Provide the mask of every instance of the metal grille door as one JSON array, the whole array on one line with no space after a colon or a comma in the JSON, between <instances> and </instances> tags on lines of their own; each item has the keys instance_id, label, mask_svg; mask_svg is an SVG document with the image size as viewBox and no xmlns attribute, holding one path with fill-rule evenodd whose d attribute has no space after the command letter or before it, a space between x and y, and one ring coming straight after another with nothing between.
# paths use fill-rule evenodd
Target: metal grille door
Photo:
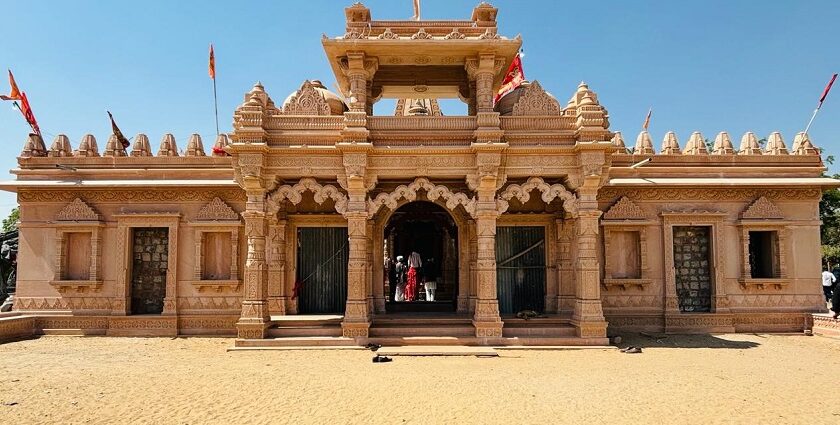
<instances>
[{"instance_id":1,"label":"metal grille door","mask_svg":"<svg viewBox=\"0 0 840 425\"><path fill-rule=\"evenodd\" d=\"M344 314L347 295L348 235L346 227L323 227L321 228L298 228L297 273L296 278L300 285L298 310L302 314Z\"/></svg>"},{"instance_id":2,"label":"metal grille door","mask_svg":"<svg viewBox=\"0 0 840 425\"><path fill-rule=\"evenodd\" d=\"M515 314L523 310L533 310L541 313L544 309L546 272L545 268L545 227L498 227L496 238L497 283L500 314Z\"/></svg>"}]
</instances>

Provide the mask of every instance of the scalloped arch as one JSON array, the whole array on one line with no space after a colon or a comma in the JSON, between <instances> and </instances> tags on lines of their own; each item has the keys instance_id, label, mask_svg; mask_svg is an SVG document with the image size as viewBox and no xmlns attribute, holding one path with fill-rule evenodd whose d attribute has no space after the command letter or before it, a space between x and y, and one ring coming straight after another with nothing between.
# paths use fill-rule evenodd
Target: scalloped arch
<instances>
[{"instance_id":1,"label":"scalloped arch","mask_svg":"<svg viewBox=\"0 0 840 425\"><path fill-rule=\"evenodd\" d=\"M315 202L322 205L327 199L331 199L335 201L335 208L338 213L344 215L347 208L347 196L333 185L321 185L313 178L302 178L296 185L283 185L277 188L266 199L268 213L273 216L279 212L282 202L288 201L295 205L301 202L303 193L307 191L311 191Z\"/></svg>"},{"instance_id":2,"label":"scalloped arch","mask_svg":"<svg viewBox=\"0 0 840 425\"><path fill-rule=\"evenodd\" d=\"M568 212L572 214L576 213L578 209L578 200L576 196L559 183L551 185L547 184L541 177L530 177L523 185L511 184L497 196L496 204L498 213L501 214L507 211L509 207L509 201L514 197L524 204L530 200L530 192L535 189L539 190L542 194L541 199L547 204L557 198L562 199L563 208Z\"/></svg>"},{"instance_id":3,"label":"scalloped arch","mask_svg":"<svg viewBox=\"0 0 840 425\"><path fill-rule=\"evenodd\" d=\"M476 202L475 197L469 197L465 194L461 192L452 192L448 187L441 185L435 185L426 178L421 177L415 179L411 184L398 186L395 190L389 193L380 193L374 199L369 198L368 203L368 216L372 218L380 209L384 206L391 210L395 210L398 206L399 200L404 199L411 201L415 201L419 190L425 190L427 199L434 202L439 199L444 200L446 207L450 210L454 210L461 204L470 216L474 215Z\"/></svg>"}]
</instances>

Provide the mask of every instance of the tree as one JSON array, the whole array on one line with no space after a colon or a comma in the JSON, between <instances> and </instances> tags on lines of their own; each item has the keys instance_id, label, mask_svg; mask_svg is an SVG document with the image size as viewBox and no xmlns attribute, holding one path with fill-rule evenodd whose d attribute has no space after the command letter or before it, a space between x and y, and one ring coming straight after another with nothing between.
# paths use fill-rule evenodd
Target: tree
<instances>
[{"instance_id":1,"label":"tree","mask_svg":"<svg viewBox=\"0 0 840 425\"><path fill-rule=\"evenodd\" d=\"M823 262L831 266L840 265L840 190L836 189L832 189L824 192L819 204L819 215L822 222L821 233L821 243ZM830 165L834 163L834 158L831 154L825 158L825 163ZM835 174L829 177L836 179L840 179L840 174Z\"/></svg>"},{"instance_id":2,"label":"tree","mask_svg":"<svg viewBox=\"0 0 840 425\"><path fill-rule=\"evenodd\" d=\"M10 213L8 217L2 221L2 231L7 232L12 231L17 229L20 215L19 207L15 207Z\"/></svg>"}]
</instances>

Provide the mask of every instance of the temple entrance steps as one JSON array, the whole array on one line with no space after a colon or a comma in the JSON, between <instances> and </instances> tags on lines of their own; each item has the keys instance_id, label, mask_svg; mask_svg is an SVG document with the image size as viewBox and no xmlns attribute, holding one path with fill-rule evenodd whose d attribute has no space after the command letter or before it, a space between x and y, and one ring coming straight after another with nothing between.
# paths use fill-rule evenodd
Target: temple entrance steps
<instances>
[{"instance_id":1,"label":"temple entrance steps","mask_svg":"<svg viewBox=\"0 0 840 425\"><path fill-rule=\"evenodd\" d=\"M370 338L385 337L471 337L475 335L475 329L472 324L471 317L463 315L430 315L420 314L414 315L404 314L402 315L394 315L374 316L369 332Z\"/></svg>"},{"instance_id":2,"label":"temple entrance steps","mask_svg":"<svg viewBox=\"0 0 840 425\"><path fill-rule=\"evenodd\" d=\"M563 337L567 338L576 336L576 330L571 324L569 318L556 317L552 317L524 319L512 317L502 317L504 323L503 332L503 337L508 338L542 338Z\"/></svg>"},{"instance_id":3,"label":"temple entrance steps","mask_svg":"<svg viewBox=\"0 0 840 425\"><path fill-rule=\"evenodd\" d=\"M342 333L341 322L344 316L338 315L291 315L287 316L271 316L271 325L268 330L268 336L272 338L291 337L341 337Z\"/></svg>"}]
</instances>

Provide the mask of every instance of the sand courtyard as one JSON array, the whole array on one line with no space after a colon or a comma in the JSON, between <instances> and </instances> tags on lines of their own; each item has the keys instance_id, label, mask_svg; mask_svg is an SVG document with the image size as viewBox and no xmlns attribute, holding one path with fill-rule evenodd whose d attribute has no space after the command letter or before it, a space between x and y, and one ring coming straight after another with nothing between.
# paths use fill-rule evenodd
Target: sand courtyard
<instances>
[{"instance_id":1,"label":"sand courtyard","mask_svg":"<svg viewBox=\"0 0 840 425\"><path fill-rule=\"evenodd\" d=\"M0 345L0 422L12 424L59 423L145 423L168 424L229 423L417 423L499 424L520 423L761 423L839 423L840 409L832 392L840 376L840 341L828 338L784 335L741 334L709 336L672 336L659 340L631 334L621 343L643 346L642 354L623 354L617 349L590 349L555 351L502 350L497 358L455 357L395 357L392 363L372 364L370 351L356 350L325 351L227 351L234 341L226 338L88 338L52 336Z\"/></svg>"}]
</instances>

